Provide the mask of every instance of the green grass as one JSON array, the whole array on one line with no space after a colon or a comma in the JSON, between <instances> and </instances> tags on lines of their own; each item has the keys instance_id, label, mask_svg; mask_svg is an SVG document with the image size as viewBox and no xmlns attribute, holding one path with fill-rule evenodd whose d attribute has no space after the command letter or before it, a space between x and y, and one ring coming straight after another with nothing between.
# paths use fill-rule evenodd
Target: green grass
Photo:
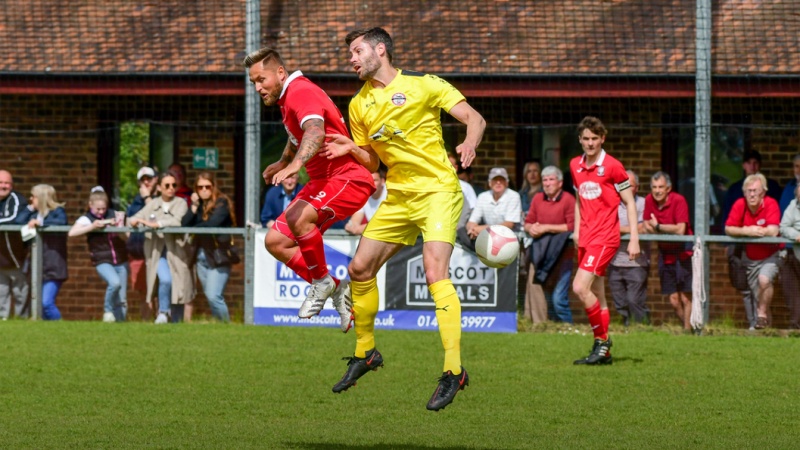
<instances>
[{"instance_id":1,"label":"green grass","mask_svg":"<svg viewBox=\"0 0 800 450\"><path fill-rule=\"evenodd\" d=\"M4 448L162 448L369 449L373 448L448 449L607 448L797 448L800 437L797 421L799 339L782 337L676 335L656 329L614 334L614 366L577 368L571 361L587 353L592 340L579 332L463 335L463 358L472 382L446 410L434 414L424 409L441 369L442 354L438 334L427 332L378 331L378 343L387 367L366 375L357 386L338 396L329 391L346 369L341 357L352 353L354 337L334 330L201 324L156 327L144 323L110 324L87 322L52 323L13 321L0 324L0 445Z\"/></svg>"}]
</instances>

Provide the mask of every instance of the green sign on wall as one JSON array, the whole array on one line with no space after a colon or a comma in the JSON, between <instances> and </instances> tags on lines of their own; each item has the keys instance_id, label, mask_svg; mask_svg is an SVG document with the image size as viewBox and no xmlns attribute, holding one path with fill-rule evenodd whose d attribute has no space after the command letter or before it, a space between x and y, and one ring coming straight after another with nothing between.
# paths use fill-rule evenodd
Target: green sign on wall
<instances>
[{"instance_id":1,"label":"green sign on wall","mask_svg":"<svg viewBox=\"0 0 800 450\"><path fill-rule=\"evenodd\" d=\"M193 169L218 169L218 148L193 148Z\"/></svg>"}]
</instances>

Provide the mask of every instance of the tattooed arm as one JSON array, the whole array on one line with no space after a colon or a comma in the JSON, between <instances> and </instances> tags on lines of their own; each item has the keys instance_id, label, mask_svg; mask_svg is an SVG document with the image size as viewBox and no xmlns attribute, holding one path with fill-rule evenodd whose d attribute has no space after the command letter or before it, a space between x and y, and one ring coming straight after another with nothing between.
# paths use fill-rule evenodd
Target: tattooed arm
<instances>
[{"instance_id":1,"label":"tattooed arm","mask_svg":"<svg viewBox=\"0 0 800 450\"><path fill-rule=\"evenodd\" d=\"M297 149L291 142L291 140L287 140L286 145L280 159L266 167L262 175L263 178L267 184L272 184L272 177L278 172L285 168L295 157Z\"/></svg>"},{"instance_id":2,"label":"tattooed arm","mask_svg":"<svg viewBox=\"0 0 800 450\"><path fill-rule=\"evenodd\" d=\"M325 139L324 122L320 119L308 119L302 126L304 132L302 140L299 145L293 158L290 162L284 162L289 156L287 152L292 143L288 143L280 162L274 164L282 163L285 167L276 173L272 178L272 184L276 185L280 184L283 180L297 173L311 158L315 156L320 149Z\"/></svg>"}]
</instances>

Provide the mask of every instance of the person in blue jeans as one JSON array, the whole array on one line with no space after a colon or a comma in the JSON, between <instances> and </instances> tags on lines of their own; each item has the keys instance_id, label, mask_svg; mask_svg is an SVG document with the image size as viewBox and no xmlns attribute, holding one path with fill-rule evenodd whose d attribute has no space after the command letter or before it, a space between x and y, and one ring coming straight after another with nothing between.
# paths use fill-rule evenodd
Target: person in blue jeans
<instances>
[{"instance_id":1,"label":"person in blue jeans","mask_svg":"<svg viewBox=\"0 0 800 450\"><path fill-rule=\"evenodd\" d=\"M181 227L181 220L188 210L187 202L175 194L178 186L175 175L169 171L161 175L157 184L160 195L149 201L142 209L129 219L129 225L135 227L140 225L150 228L145 233L144 254L146 259L147 301L151 302L157 290L159 311L154 324L182 322L194 296L194 281L190 271L189 238L181 234L164 233L159 230L166 227Z\"/></svg>"},{"instance_id":2,"label":"person in blue jeans","mask_svg":"<svg viewBox=\"0 0 800 450\"><path fill-rule=\"evenodd\" d=\"M123 226L122 215L108 208L108 197L101 186L95 186L91 191L88 203L88 211L78 219L67 234L71 237L86 235L87 243L90 254L91 260L99 275L107 285L104 301L103 322L121 322L126 320L127 312L127 293L128 259L125 241L116 233L105 233L101 232L106 226Z\"/></svg>"},{"instance_id":3,"label":"person in blue jeans","mask_svg":"<svg viewBox=\"0 0 800 450\"><path fill-rule=\"evenodd\" d=\"M196 264L196 275L200 280L212 314L217 319L224 322L229 322L229 312L224 297L224 291L230 274L231 264L238 261L231 259L232 235L220 235L199 234L194 237L197 249ZM194 186L194 192L191 197L191 207L182 220L182 225L186 227L234 227L236 223L234 209L232 200L220 191L213 173L208 172L200 172Z\"/></svg>"},{"instance_id":4,"label":"person in blue jeans","mask_svg":"<svg viewBox=\"0 0 800 450\"><path fill-rule=\"evenodd\" d=\"M62 285L68 277L66 254L66 240L64 235L47 233L42 238L43 245L42 300L43 320L60 320L62 316L56 304L56 299ZM30 202L27 208L28 222L29 227L44 227L52 225L66 225L67 217L63 205L57 202L55 189L51 186L46 184L40 184L32 187Z\"/></svg>"},{"instance_id":5,"label":"person in blue jeans","mask_svg":"<svg viewBox=\"0 0 800 450\"><path fill-rule=\"evenodd\" d=\"M530 208L524 222L524 230L534 239L529 249L531 254L526 293L525 314L534 324L550 320L568 323L573 322L569 301L570 278L572 274L573 247L569 238L574 229L575 215L575 197L563 190L563 172L553 165L543 168L541 174L543 191L533 195ZM549 295L545 294L543 287L549 284L555 280L555 286Z\"/></svg>"}]
</instances>

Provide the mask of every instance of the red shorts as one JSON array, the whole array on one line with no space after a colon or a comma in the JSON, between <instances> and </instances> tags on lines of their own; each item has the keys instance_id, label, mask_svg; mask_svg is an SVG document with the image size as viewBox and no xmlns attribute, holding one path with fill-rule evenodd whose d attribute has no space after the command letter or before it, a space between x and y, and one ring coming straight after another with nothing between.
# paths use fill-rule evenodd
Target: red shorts
<instances>
[{"instance_id":1,"label":"red shorts","mask_svg":"<svg viewBox=\"0 0 800 450\"><path fill-rule=\"evenodd\" d=\"M577 255L579 263L578 268L594 274L601 277L605 276L607 268L616 253L617 247L597 246L579 247Z\"/></svg>"},{"instance_id":2,"label":"red shorts","mask_svg":"<svg viewBox=\"0 0 800 450\"><path fill-rule=\"evenodd\" d=\"M376 189L372 181L368 183L360 180L340 179L329 179L311 180L300 190L295 198L286 209L287 210L298 201L306 202L314 208L318 214L317 226L322 234L333 224L350 216L360 210ZM282 234L295 241L295 237L288 226L284 211L276 220L272 227Z\"/></svg>"}]
</instances>

